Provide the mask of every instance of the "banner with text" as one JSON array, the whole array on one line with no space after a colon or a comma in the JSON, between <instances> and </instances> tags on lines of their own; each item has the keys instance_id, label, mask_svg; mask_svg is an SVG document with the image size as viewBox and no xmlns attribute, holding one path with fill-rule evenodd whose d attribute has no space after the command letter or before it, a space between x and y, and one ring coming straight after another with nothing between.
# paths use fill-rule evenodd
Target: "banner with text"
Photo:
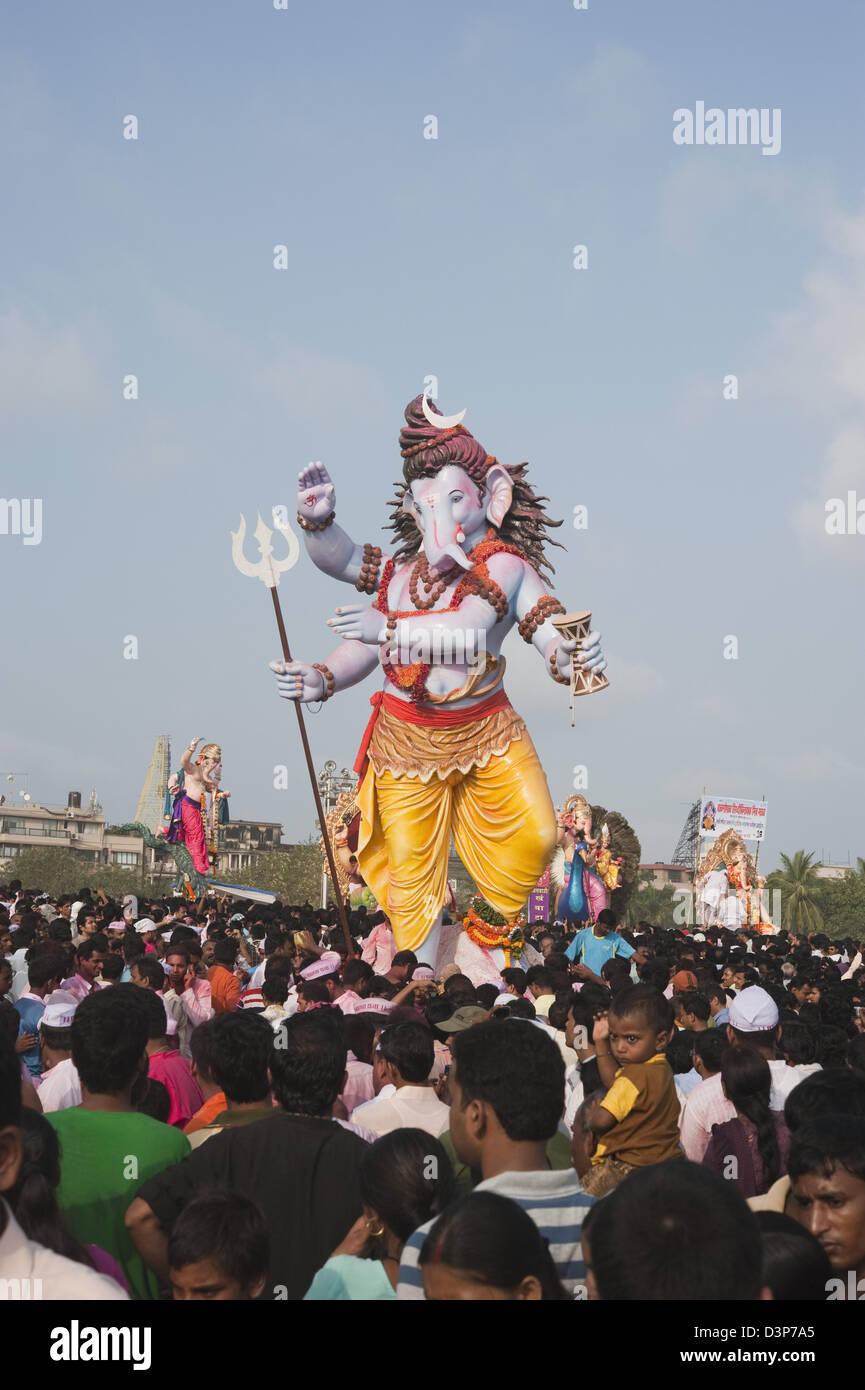
<instances>
[{"instance_id":1,"label":"banner with text","mask_svg":"<svg viewBox=\"0 0 865 1390\"><path fill-rule=\"evenodd\" d=\"M766 801L738 800L726 797L702 797L700 812L700 838L715 838L726 830L733 829L746 841L761 841L765 834L767 807Z\"/></svg>"}]
</instances>

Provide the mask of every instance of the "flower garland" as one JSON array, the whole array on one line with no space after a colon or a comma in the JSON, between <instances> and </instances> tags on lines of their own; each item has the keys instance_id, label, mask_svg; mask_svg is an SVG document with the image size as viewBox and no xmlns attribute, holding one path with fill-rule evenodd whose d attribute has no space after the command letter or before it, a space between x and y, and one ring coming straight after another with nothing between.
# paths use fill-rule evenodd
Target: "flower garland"
<instances>
[{"instance_id":1,"label":"flower garland","mask_svg":"<svg viewBox=\"0 0 865 1390\"><path fill-rule=\"evenodd\" d=\"M477 945L486 950L503 949L505 953L505 968L509 967L512 959L519 960L525 947L524 931L525 917L523 913L513 922L509 922L481 897L477 896L472 901L463 922L467 935Z\"/></svg>"}]
</instances>

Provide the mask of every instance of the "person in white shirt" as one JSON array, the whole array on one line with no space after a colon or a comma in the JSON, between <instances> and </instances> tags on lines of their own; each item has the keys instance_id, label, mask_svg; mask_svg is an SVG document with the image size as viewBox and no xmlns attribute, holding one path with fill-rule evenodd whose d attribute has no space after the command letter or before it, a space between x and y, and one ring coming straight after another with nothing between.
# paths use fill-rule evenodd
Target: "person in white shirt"
<instances>
[{"instance_id":1,"label":"person in white shirt","mask_svg":"<svg viewBox=\"0 0 865 1390\"><path fill-rule=\"evenodd\" d=\"M714 925L718 918L720 905L726 897L728 889L728 882L726 866L722 863L709 873L703 881L699 897L702 926L707 927Z\"/></svg>"},{"instance_id":2,"label":"person in white shirt","mask_svg":"<svg viewBox=\"0 0 865 1390\"><path fill-rule=\"evenodd\" d=\"M428 1079L434 1063L434 1045L431 1031L424 1023L408 1021L385 1029L380 1036L377 1055L381 1058L388 1083L395 1088L393 1094L387 1097L382 1094L352 1112L351 1120L381 1135L402 1127L419 1128L436 1137L449 1128L450 1108L440 1101Z\"/></svg>"},{"instance_id":3,"label":"person in white shirt","mask_svg":"<svg viewBox=\"0 0 865 1390\"><path fill-rule=\"evenodd\" d=\"M45 1009L38 1025L43 1069L42 1081L39 1087L39 1099L44 1114L80 1105L82 1097L79 1075L71 1057L71 1026L78 1001L73 996L58 990L47 997Z\"/></svg>"},{"instance_id":4,"label":"person in white shirt","mask_svg":"<svg viewBox=\"0 0 865 1390\"><path fill-rule=\"evenodd\" d=\"M776 1054L779 1035L779 1014L777 1006L769 994L759 986L748 986L739 993L729 1007L729 1023L725 1026L730 1045L751 1046L768 1060L771 1076L770 1110L783 1111L787 1096L804 1079L799 1071ZM689 1093L681 1117L681 1137L686 1156L693 1162L701 1162L709 1142L713 1126L736 1118L735 1106L724 1095L721 1076L719 1072L704 1080Z\"/></svg>"}]
</instances>

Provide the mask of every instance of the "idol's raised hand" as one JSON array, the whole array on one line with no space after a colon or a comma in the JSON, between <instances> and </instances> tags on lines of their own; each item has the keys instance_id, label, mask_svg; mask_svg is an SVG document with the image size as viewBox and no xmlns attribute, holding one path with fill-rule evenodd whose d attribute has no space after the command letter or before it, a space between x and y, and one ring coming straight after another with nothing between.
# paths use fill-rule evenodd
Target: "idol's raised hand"
<instances>
[{"instance_id":1,"label":"idol's raised hand","mask_svg":"<svg viewBox=\"0 0 865 1390\"><path fill-rule=\"evenodd\" d=\"M335 510L336 503L334 486L327 470L321 463L310 463L298 474L298 493L297 500L298 514L302 521L316 523L312 529L317 529Z\"/></svg>"}]
</instances>

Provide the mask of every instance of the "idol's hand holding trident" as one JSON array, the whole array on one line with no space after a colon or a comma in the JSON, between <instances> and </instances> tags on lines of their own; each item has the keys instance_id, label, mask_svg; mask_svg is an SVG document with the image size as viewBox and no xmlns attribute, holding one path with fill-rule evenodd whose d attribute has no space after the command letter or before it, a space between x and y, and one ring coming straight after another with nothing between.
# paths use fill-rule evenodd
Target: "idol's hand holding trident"
<instances>
[{"instance_id":1,"label":"idol's hand holding trident","mask_svg":"<svg viewBox=\"0 0 865 1390\"><path fill-rule=\"evenodd\" d=\"M299 543L288 523L280 523L274 510L274 523L287 543L287 553L281 560L275 560L271 543L272 530L266 526L259 515L254 535L258 543L260 559L254 563L246 559L243 548L246 532L246 522L242 514L237 532L232 532L232 557L236 568L245 576L259 578L270 589L284 658L283 672L298 666L306 674L307 687L311 688L312 677L319 677L327 687L328 682L319 671L302 663L293 664L277 590L280 574L293 568L299 556ZM332 883L339 882L324 811L320 797L303 714L296 696L294 704L317 815L324 842ZM354 952L342 899L337 892L337 908L349 955ZM326 698L326 692L319 687L318 693L305 698Z\"/></svg>"}]
</instances>

